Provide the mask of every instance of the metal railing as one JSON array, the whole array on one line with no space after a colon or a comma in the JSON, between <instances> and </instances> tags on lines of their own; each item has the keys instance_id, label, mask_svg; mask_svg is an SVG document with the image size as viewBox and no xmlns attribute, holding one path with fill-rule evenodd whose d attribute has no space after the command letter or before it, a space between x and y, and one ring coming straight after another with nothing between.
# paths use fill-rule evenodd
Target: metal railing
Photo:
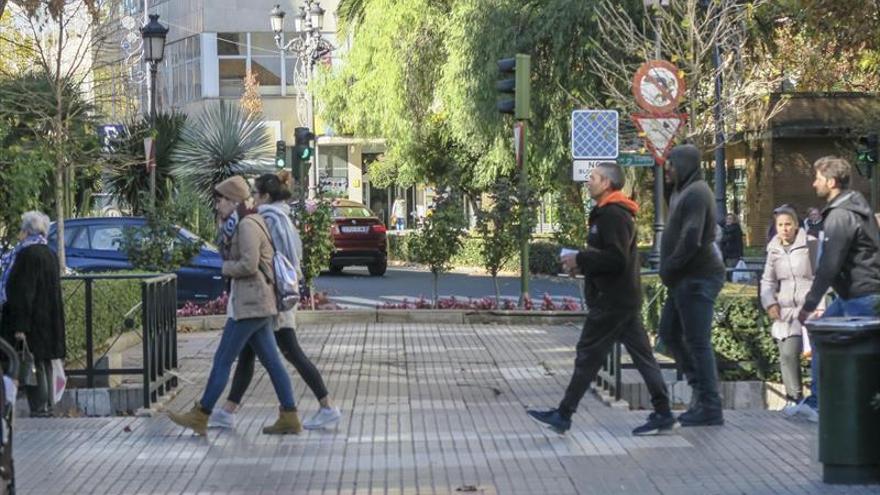
<instances>
[{"instance_id":1,"label":"metal railing","mask_svg":"<svg viewBox=\"0 0 880 495\"><path fill-rule=\"evenodd\" d=\"M595 382L603 390L614 397L615 401L619 401L622 394L622 371L629 369L637 369L632 362L622 363L622 346L621 342L615 342L611 351L607 356L604 364L598 373ZM728 275L740 272L748 272L754 274L754 284L758 283L763 272L763 264L760 268L749 268L743 269L727 268ZM676 365L674 361L657 361L660 369L676 369L676 378L679 382L683 377L681 371ZM658 270L642 270L641 276L658 274ZM652 298L658 297L662 292L658 291ZM649 305L653 304L654 300L643 303Z\"/></svg>"},{"instance_id":2,"label":"metal railing","mask_svg":"<svg viewBox=\"0 0 880 495\"><path fill-rule=\"evenodd\" d=\"M141 375L143 380L143 405L147 408L162 395L178 385L177 376L172 372L178 365L176 312L177 294L177 276L173 274L124 274L120 275L110 274L95 275L83 274L62 277L62 280L82 281L84 287L85 359L84 368L64 370L68 376L85 376L86 388L94 388L96 376L129 375ZM141 367L97 368L95 356L94 283L100 280L141 280L141 301L125 314L126 326L132 329L135 325L134 320L126 317L140 309L143 363Z\"/></svg>"}]
</instances>

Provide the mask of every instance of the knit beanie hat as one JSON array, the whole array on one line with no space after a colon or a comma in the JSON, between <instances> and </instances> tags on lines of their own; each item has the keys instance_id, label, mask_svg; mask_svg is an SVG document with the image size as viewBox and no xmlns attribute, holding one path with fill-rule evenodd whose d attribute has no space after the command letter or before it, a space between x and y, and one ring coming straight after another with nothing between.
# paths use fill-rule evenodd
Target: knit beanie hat
<instances>
[{"instance_id":1,"label":"knit beanie hat","mask_svg":"<svg viewBox=\"0 0 880 495\"><path fill-rule=\"evenodd\" d=\"M230 200L238 202L242 202L250 197L250 188L246 180L240 176L233 176L221 182L215 186L214 190L218 193Z\"/></svg>"}]
</instances>

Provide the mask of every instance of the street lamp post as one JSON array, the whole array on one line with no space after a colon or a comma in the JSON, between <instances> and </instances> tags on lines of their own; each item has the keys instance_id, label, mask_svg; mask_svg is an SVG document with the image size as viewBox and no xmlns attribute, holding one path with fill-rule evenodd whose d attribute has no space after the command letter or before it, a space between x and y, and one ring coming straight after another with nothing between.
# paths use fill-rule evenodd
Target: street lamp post
<instances>
[{"instance_id":1,"label":"street lamp post","mask_svg":"<svg viewBox=\"0 0 880 495\"><path fill-rule=\"evenodd\" d=\"M163 60L166 37L169 29L158 22L159 14L150 14L148 23L140 29L143 39L144 61L150 65L150 89L149 93L150 107L149 117L151 129L155 132L157 112L156 82L157 76L157 66ZM151 206L155 208L156 198L156 163L149 164L151 157L147 155L147 160L150 167L150 190Z\"/></svg>"},{"instance_id":2,"label":"street lamp post","mask_svg":"<svg viewBox=\"0 0 880 495\"><path fill-rule=\"evenodd\" d=\"M285 43L282 40L285 12L280 9L280 5L275 5L270 12L270 23L275 36L276 46L283 51L295 54L298 60L307 66L307 75L306 88L312 80L315 64L334 49L333 45L322 36L323 19L325 12L318 1L310 0L304 0L304 4L299 7L299 11L294 20L295 37ZM309 169L308 195L311 200L316 197L318 180L316 160L313 155ZM315 126L314 95L309 91L307 96L309 113L310 127L317 137ZM317 141L315 148L317 150Z\"/></svg>"}]
</instances>

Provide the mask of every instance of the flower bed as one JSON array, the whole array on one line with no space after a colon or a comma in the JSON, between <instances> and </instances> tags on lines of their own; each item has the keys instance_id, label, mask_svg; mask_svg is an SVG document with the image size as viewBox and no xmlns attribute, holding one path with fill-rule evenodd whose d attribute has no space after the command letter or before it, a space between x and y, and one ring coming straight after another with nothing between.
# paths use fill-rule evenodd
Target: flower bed
<instances>
[{"instance_id":1,"label":"flower bed","mask_svg":"<svg viewBox=\"0 0 880 495\"><path fill-rule=\"evenodd\" d=\"M399 303L388 302L377 306L377 309L401 309L416 310L439 309L480 310L513 310L522 309L528 311L582 311L580 302L572 298L567 297L560 303L555 302L547 292L538 304L527 295L522 308L518 308L517 301L509 299L502 299L499 307L494 297L473 298L461 298L451 297L438 299L436 309L431 301L421 297L412 301L405 299Z\"/></svg>"},{"instance_id":2,"label":"flower bed","mask_svg":"<svg viewBox=\"0 0 880 495\"><path fill-rule=\"evenodd\" d=\"M423 297L411 300L406 299L398 303L390 302L379 305L375 309L424 310L436 309L459 310L479 310L490 311L494 310L557 311L567 311L576 312L583 311L580 302L574 298L566 297L560 302L555 301L546 292L540 301L535 301L526 296L523 307L518 306L516 300L508 299L501 299L501 305L496 304L494 297L472 298L458 298L454 296L446 298L440 298L435 309L430 300ZM198 303L188 302L176 312L178 317L212 316L225 314L229 296L225 293L216 299L205 303ZM326 293L318 292L315 296L315 310L325 311L343 309L330 300ZM301 300L299 310L309 310L312 302L306 297Z\"/></svg>"},{"instance_id":3,"label":"flower bed","mask_svg":"<svg viewBox=\"0 0 880 495\"><path fill-rule=\"evenodd\" d=\"M225 315L229 296L224 292L221 296L214 300L203 303L186 302L184 306L177 310L177 317L183 317ZM315 310L337 310L341 308L338 305L330 301L326 293L318 292L315 295ZM312 302L309 297L302 297L299 307L301 311L311 309Z\"/></svg>"}]
</instances>

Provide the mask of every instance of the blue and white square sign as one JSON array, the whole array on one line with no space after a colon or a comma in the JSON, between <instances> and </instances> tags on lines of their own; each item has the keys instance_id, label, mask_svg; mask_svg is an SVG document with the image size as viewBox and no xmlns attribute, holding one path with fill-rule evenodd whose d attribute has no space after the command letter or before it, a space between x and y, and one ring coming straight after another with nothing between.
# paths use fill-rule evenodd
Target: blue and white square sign
<instances>
[{"instance_id":1,"label":"blue and white square sign","mask_svg":"<svg viewBox=\"0 0 880 495\"><path fill-rule=\"evenodd\" d=\"M604 160L615 160L618 156L619 118L617 110L576 110L572 112L571 127L571 138L572 158L577 159Z\"/></svg>"}]
</instances>

